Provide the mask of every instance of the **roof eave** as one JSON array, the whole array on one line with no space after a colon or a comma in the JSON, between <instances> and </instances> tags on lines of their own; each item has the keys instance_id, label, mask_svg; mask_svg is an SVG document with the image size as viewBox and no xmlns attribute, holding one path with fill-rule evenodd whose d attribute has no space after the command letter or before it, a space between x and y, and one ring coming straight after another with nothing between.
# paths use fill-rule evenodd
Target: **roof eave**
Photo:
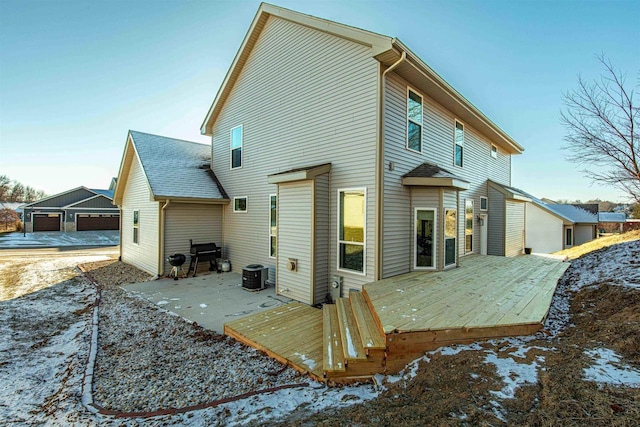
<instances>
[{"instance_id":1,"label":"roof eave","mask_svg":"<svg viewBox=\"0 0 640 427\"><path fill-rule=\"evenodd\" d=\"M227 204L231 201L229 199L207 198L181 197L179 196L163 195L154 195L153 200L157 202L160 202L168 200L175 203L183 203L206 204Z\"/></svg>"},{"instance_id":2,"label":"roof eave","mask_svg":"<svg viewBox=\"0 0 640 427\"><path fill-rule=\"evenodd\" d=\"M470 187L470 183L459 179L447 177L402 177L402 184L406 186L415 186L438 187L450 187L455 188L461 190L468 190Z\"/></svg>"}]
</instances>

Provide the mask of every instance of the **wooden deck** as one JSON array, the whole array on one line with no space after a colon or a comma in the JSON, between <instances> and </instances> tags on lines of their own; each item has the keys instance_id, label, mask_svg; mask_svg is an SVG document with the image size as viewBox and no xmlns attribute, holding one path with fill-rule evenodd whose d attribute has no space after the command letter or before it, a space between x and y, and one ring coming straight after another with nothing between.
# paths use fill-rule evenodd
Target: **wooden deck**
<instances>
[{"instance_id":1,"label":"wooden deck","mask_svg":"<svg viewBox=\"0 0 640 427\"><path fill-rule=\"evenodd\" d=\"M512 258L487 256L468 256L461 259L459 268L441 272L413 272L365 285L362 292L350 293L349 298L341 298L336 305L325 305L322 310L294 303L225 324L225 334L264 351L271 356L319 380L333 380L342 382L379 373L396 373L412 360L430 350L447 345L507 336L528 335L538 331L544 323L558 280L570 264L531 255Z\"/></svg>"}]
</instances>

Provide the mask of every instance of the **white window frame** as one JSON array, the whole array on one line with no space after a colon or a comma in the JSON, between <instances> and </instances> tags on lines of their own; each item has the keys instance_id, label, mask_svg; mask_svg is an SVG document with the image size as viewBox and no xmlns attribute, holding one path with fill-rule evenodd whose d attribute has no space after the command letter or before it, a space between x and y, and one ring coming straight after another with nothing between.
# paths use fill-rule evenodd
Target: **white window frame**
<instances>
[{"instance_id":1,"label":"white window frame","mask_svg":"<svg viewBox=\"0 0 640 427\"><path fill-rule=\"evenodd\" d=\"M422 154L423 150L424 123L424 96L419 92L411 87L407 86L406 95L406 124L405 147L407 150L415 153ZM409 93L412 92L420 97L421 103L421 123L417 123L409 118ZM409 147L409 124L410 122L420 126L420 150L418 151L413 149Z\"/></svg>"},{"instance_id":2,"label":"white window frame","mask_svg":"<svg viewBox=\"0 0 640 427\"><path fill-rule=\"evenodd\" d=\"M341 272L354 274L361 276L366 276L367 264L367 191L366 187L358 187L354 188L341 188L337 189L337 252L336 254L337 258L336 270ZM341 208L340 193L348 191L361 191L364 195L364 221L363 242L344 241L340 239L340 218ZM340 244L348 244L363 245L363 272L342 268L340 267Z\"/></svg>"},{"instance_id":3,"label":"white window frame","mask_svg":"<svg viewBox=\"0 0 640 427\"><path fill-rule=\"evenodd\" d=\"M457 214L458 210L457 208L444 208L444 212L443 239L443 269L455 268L457 266L458 256L458 239L459 235L458 231L459 227L459 218ZM454 211L456 214L455 225L456 229L453 237L447 237L446 232L447 212ZM454 239L454 261L448 265L446 262L446 243L447 239Z\"/></svg>"},{"instance_id":4,"label":"white window frame","mask_svg":"<svg viewBox=\"0 0 640 427\"><path fill-rule=\"evenodd\" d=\"M139 209L135 209L133 210L132 219L132 243L136 245L139 245L140 237L140 211ZM137 216L137 220L136 222L136 218ZM137 234L136 232L137 229Z\"/></svg>"},{"instance_id":5,"label":"white window frame","mask_svg":"<svg viewBox=\"0 0 640 427\"><path fill-rule=\"evenodd\" d=\"M491 144L490 147L490 154L492 158L497 159L498 155L498 149L496 145L495 144Z\"/></svg>"},{"instance_id":6,"label":"white window frame","mask_svg":"<svg viewBox=\"0 0 640 427\"><path fill-rule=\"evenodd\" d=\"M475 208L475 204L473 199L465 199L464 214L465 212L464 219L465 224L464 231L465 229L464 238L464 249L465 255L468 254L473 253L474 247L474 238L475 226L474 222ZM466 243L468 234L467 233L467 203L470 202L471 204L471 250L467 252L467 247Z\"/></svg>"},{"instance_id":7,"label":"white window frame","mask_svg":"<svg viewBox=\"0 0 640 427\"><path fill-rule=\"evenodd\" d=\"M453 165L457 167L463 168L465 163L464 158L464 153L465 131L465 127L464 123L457 119L454 119L454 136L453 141L454 142L453 149L454 147L453 154ZM456 154L458 145L460 146L462 151L461 152L461 163L459 166L456 162ZM462 142L459 144L456 139L458 128L458 123L462 127L461 132L462 130Z\"/></svg>"},{"instance_id":8,"label":"white window frame","mask_svg":"<svg viewBox=\"0 0 640 427\"><path fill-rule=\"evenodd\" d=\"M248 197L246 196L240 196L238 197L234 197L233 200L233 212L236 213L246 213L248 210ZM243 210L237 210L236 207L236 200L240 200L238 199L245 199L245 209Z\"/></svg>"},{"instance_id":9,"label":"white window frame","mask_svg":"<svg viewBox=\"0 0 640 427\"><path fill-rule=\"evenodd\" d=\"M488 197L482 196L480 198L480 211L488 211ZM485 208L482 207L483 205L483 201L484 201Z\"/></svg>"},{"instance_id":10,"label":"white window frame","mask_svg":"<svg viewBox=\"0 0 640 427\"><path fill-rule=\"evenodd\" d=\"M268 247L269 258L277 258L277 209L278 203L277 198L277 194L270 194L268 202L269 202L269 229L268 233L269 237L269 249ZM271 209L272 211L271 204L272 198L276 198L276 234L272 234L271 217ZM272 239L274 236L276 239L275 254L271 255Z\"/></svg>"},{"instance_id":11,"label":"white window frame","mask_svg":"<svg viewBox=\"0 0 640 427\"><path fill-rule=\"evenodd\" d=\"M433 249L432 247L433 255L433 266L431 267L417 266L417 257L415 252L416 250L417 242L414 237L414 244L412 249L414 254L413 258L414 258L413 266L415 270L436 270L438 267L438 243L437 245L438 237L438 209L430 207L415 207L414 212L414 217L413 232L415 236L416 231L417 221L417 215L418 211L434 211L434 228Z\"/></svg>"},{"instance_id":12,"label":"white window frame","mask_svg":"<svg viewBox=\"0 0 640 427\"><path fill-rule=\"evenodd\" d=\"M229 144L230 152L230 169L233 170L242 168L244 163L244 158L243 160L244 155L243 140L244 140L243 125L241 125L231 128L230 133L230 146ZM233 167L233 150L234 152L233 143L233 130L240 128L240 147L239 147L241 155L240 158L240 166ZM234 148L237 149L238 147Z\"/></svg>"},{"instance_id":13,"label":"white window frame","mask_svg":"<svg viewBox=\"0 0 640 427\"><path fill-rule=\"evenodd\" d=\"M574 231L574 227L572 226L568 226L570 227L565 227L564 232L563 241L564 239L564 248L569 248L574 246L574 238L575 240ZM568 232L570 232L571 242L567 244L568 238L567 240Z\"/></svg>"}]
</instances>

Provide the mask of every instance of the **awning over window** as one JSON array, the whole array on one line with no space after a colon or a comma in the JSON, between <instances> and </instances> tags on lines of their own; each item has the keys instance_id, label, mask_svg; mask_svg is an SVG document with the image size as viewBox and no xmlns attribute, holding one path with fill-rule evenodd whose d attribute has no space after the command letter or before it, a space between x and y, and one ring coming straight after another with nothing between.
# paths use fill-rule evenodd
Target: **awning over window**
<instances>
[{"instance_id":1,"label":"awning over window","mask_svg":"<svg viewBox=\"0 0 640 427\"><path fill-rule=\"evenodd\" d=\"M324 164L298 168L273 174L268 176L268 182L271 184L278 184L280 183L314 179L316 177L325 173L328 173L331 169L331 163Z\"/></svg>"},{"instance_id":2,"label":"awning over window","mask_svg":"<svg viewBox=\"0 0 640 427\"><path fill-rule=\"evenodd\" d=\"M460 190L467 190L471 187L469 182L434 164L426 162L402 176L402 184L408 186L446 187L451 187Z\"/></svg>"}]
</instances>

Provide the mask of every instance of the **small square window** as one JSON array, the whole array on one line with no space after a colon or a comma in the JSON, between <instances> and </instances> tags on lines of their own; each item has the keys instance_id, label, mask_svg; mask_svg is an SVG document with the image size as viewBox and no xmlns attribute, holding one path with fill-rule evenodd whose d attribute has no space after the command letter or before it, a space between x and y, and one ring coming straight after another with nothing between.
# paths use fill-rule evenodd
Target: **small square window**
<instances>
[{"instance_id":1,"label":"small square window","mask_svg":"<svg viewBox=\"0 0 640 427\"><path fill-rule=\"evenodd\" d=\"M496 158L498 157L498 150L496 145L491 144L491 157Z\"/></svg>"},{"instance_id":2,"label":"small square window","mask_svg":"<svg viewBox=\"0 0 640 427\"><path fill-rule=\"evenodd\" d=\"M488 209L488 198L486 197L481 197L480 200L480 210L483 211L487 211Z\"/></svg>"},{"instance_id":3,"label":"small square window","mask_svg":"<svg viewBox=\"0 0 640 427\"><path fill-rule=\"evenodd\" d=\"M247 198L246 196L244 197L234 197L234 212L247 212Z\"/></svg>"}]
</instances>

